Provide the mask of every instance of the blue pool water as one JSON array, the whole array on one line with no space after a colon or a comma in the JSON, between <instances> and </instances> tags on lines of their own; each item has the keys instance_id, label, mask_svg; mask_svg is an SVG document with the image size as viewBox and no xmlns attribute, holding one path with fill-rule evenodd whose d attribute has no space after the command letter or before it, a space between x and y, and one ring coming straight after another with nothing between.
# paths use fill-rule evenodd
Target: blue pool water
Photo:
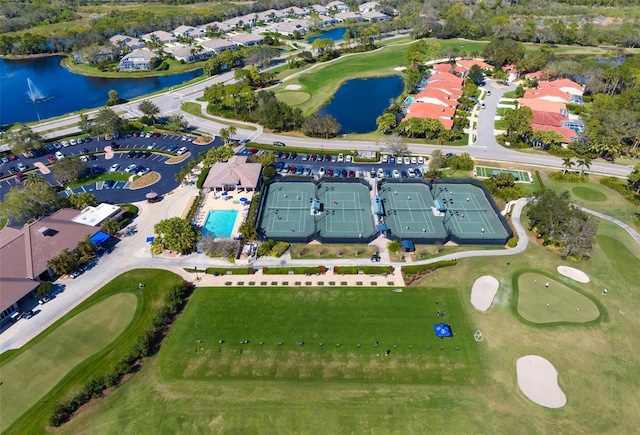
<instances>
[{"instance_id":1,"label":"blue pool water","mask_svg":"<svg viewBox=\"0 0 640 435\"><path fill-rule=\"evenodd\" d=\"M211 210L208 214L202 229L203 236L212 236L216 238L230 238L236 221L238 212L234 210Z\"/></svg>"}]
</instances>

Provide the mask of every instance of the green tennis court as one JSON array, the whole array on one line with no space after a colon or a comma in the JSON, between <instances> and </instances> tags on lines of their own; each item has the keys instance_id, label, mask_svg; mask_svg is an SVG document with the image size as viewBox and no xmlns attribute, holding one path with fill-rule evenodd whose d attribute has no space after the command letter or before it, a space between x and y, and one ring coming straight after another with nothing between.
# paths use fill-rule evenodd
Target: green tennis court
<instances>
[{"instance_id":1,"label":"green tennis court","mask_svg":"<svg viewBox=\"0 0 640 435\"><path fill-rule=\"evenodd\" d=\"M316 239L326 242L367 242L373 239L376 235L370 203L369 187L359 182L316 182L279 181L266 186L265 197L258 221L259 232L264 238L298 242Z\"/></svg>"},{"instance_id":2,"label":"green tennis court","mask_svg":"<svg viewBox=\"0 0 640 435\"><path fill-rule=\"evenodd\" d=\"M485 167L481 166L477 166L474 170L474 176L481 178L489 178L494 177L501 173L508 173L512 174L517 182L528 183L533 183L533 177L530 171L526 171L514 170L508 169Z\"/></svg>"}]
</instances>

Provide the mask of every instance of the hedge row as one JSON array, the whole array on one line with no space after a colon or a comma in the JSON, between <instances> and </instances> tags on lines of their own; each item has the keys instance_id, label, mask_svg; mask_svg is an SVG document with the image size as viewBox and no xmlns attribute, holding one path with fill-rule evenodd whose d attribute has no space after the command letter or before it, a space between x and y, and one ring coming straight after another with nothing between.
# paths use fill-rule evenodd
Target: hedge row
<instances>
[{"instance_id":1,"label":"hedge row","mask_svg":"<svg viewBox=\"0 0 640 435\"><path fill-rule=\"evenodd\" d=\"M258 256L265 256L280 257L289 249L290 243L283 241L267 240L258 246L257 252Z\"/></svg>"},{"instance_id":2,"label":"hedge row","mask_svg":"<svg viewBox=\"0 0 640 435\"><path fill-rule=\"evenodd\" d=\"M182 284L174 286L167 294L164 299L164 304L156 310L152 317L151 327L139 336L129 350L114 366L106 375L93 377L77 391L52 405L52 414L49 420L49 424L56 427L69 420L75 411L90 400L102 396L105 390L118 384L124 375L132 373L143 358L147 357L156 352L163 337L162 329L173 320L183 307L192 288L185 280Z\"/></svg>"},{"instance_id":3,"label":"hedge row","mask_svg":"<svg viewBox=\"0 0 640 435\"><path fill-rule=\"evenodd\" d=\"M539 171L537 169L535 172L535 176L538 182L539 186L539 192L544 192L546 189L545 185L543 181Z\"/></svg>"},{"instance_id":4,"label":"hedge row","mask_svg":"<svg viewBox=\"0 0 640 435\"><path fill-rule=\"evenodd\" d=\"M640 205L640 196L635 193L634 189L630 187L627 183L620 179L615 177L606 177L601 179L600 178L600 183L620 193L623 197L631 202L636 205Z\"/></svg>"},{"instance_id":5,"label":"hedge row","mask_svg":"<svg viewBox=\"0 0 640 435\"><path fill-rule=\"evenodd\" d=\"M200 174L196 183L196 188L201 189L208 175L211 168L210 167L207 167L203 168Z\"/></svg>"},{"instance_id":6,"label":"hedge row","mask_svg":"<svg viewBox=\"0 0 640 435\"><path fill-rule=\"evenodd\" d=\"M362 270L364 274L388 274L393 273L395 267L391 266L334 266L334 273L344 275L358 275Z\"/></svg>"},{"instance_id":7,"label":"hedge row","mask_svg":"<svg viewBox=\"0 0 640 435\"><path fill-rule=\"evenodd\" d=\"M319 273L322 274L326 273L327 269L325 266L315 266L313 267L264 267L262 270L264 275L286 275L292 272L297 275L314 275Z\"/></svg>"},{"instance_id":8,"label":"hedge row","mask_svg":"<svg viewBox=\"0 0 640 435\"><path fill-rule=\"evenodd\" d=\"M583 183L588 182L588 176L584 174L581 174L573 172L569 172L565 173L561 172L549 172L549 178L555 181L560 182Z\"/></svg>"},{"instance_id":9,"label":"hedge row","mask_svg":"<svg viewBox=\"0 0 640 435\"><path fill-rule=\"evenodd\" d=\"M407 285L408 285L416 279L417 279L440 268L446 267L453 266L457 264L457 260L445 260L433 263L424 265L403 266L402 269L403 276Z\"/></svg>"},{"instance_id":10,"label":"hedge row","mask_svg":"<svg viewBox=\"0 0 640 435\"><path fill-rule=\"evenodd\" d=\"M234 275L251 275L255 273L255 269L253 267L241 268L232 268L214 267L210 267L206 269L206 274L212 274L225 275L229 274ZM188 272L195 272L195 269L184 269Z\"/></svg>"}]
</instances>

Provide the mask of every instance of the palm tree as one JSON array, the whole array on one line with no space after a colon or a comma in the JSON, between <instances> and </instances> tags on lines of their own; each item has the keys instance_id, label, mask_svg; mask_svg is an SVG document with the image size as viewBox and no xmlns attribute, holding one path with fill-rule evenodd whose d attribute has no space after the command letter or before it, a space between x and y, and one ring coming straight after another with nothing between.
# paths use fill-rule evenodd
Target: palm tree
<instances>
[{"instance_id":1,"label":"palm tree","mask_svg":"<svg viewBox=\"0 0 640 435\"><path fill-rule=\"evenodd\" d=\"M591 157L585 156L580 159L577 160L577 164L580 169L580 175L584 174L585 169L590 169L592 161Z\"/></svg>"},{"instance_id":2,"label":"palm tree","mask_svg":"<svg viewBox=\"0 0 640 435\"><path fill-rule=\"evenodd\" d=\"M138 109L146 116L150 117L154 126L155 124L155 116L160 113L160 109L156 104L149 100L144 100L138 105Z\"/></svg>"},{"instance_id":3,"label":"palm tree","mask_svg":"<svg viewBox=\"0 0 640 435\"><path fill-rule=\"evenodd\" d=\"M219 133L220 137L224 144L227 144L230 136L231 135L229 129L230 127L226 128L224 128L220 129Z\"/></svg>"},{"instance_id":4,"label":"palm tree","mask_svg":"<svg viewBox=\"0 0 640 435\"><path fill-rule=\"evenodd\" d=\"M34 171L27 176L23 182L23 183L25 187L32 187L37 185L41 183L45 183L45 181L42 175L39 171Z\"/></svg>"},{"instance_id":5,"label":"palm tree","mask_svg":"<svg viewBox=\"0 0 640 435\"><path fill-rule=\"evenodd\" d=\"M566 174L569 169L575 165L575 162L572 161L570 157L565 157L564 159L563 157L563 161L562 165L564 169L563 170L563 174Z\"/></svg>"}]
</instances>

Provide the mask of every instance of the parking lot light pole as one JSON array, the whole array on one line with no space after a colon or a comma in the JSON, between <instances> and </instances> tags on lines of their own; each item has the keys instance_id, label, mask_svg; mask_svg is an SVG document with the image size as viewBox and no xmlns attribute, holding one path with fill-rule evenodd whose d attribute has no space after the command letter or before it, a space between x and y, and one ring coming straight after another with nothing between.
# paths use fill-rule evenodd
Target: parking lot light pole
<instances>
[{"instance_id":1,"label":"parking lot light pole","mask_svg":"<svg viewBox=\"0 0 640 435\"><path fill-rule=\"evenodd\" d=\"M199 281L200 279L199 275L198 274L198 270L197 266L195 267L194 267L196 275L196 281Z\"/></svg>"}]
</instances>

